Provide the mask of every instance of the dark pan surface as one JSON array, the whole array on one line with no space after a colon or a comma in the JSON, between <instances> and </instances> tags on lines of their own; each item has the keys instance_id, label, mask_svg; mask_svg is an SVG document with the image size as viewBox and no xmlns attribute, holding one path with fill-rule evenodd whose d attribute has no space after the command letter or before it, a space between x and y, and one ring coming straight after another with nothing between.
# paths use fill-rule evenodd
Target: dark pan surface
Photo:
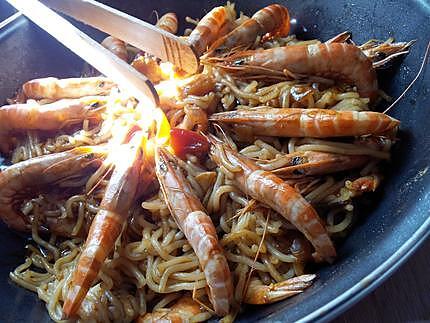
<instances>
[{"instance_id":1,"label":"dark pan surface","mask_svg":"<svg viewBox=\"0 0 430 323\"><path fill-rule=\"evenodd\" d=\"M315 320L327 320L338 314L374 288L405 260L430 232L430 174L429 170L430 138L428 131L428 118L430 106L430 70L425 73L391 114L402 121L401 141L395 146L393 162L388 168L385 184L378 195L361 209L361 218L358 225L345 242L338 247L339 259L334 265L324 267L319 270L319 278L312 288L297 297L273 305L261 307L250 307L237 319L242 322L264 320L274 321ZM292 17L298 19L292 31L304 38L316 37L325 40L344 30L352 30L355 41L359 43L371 38L385 38L393 36L400 40L418 39L412 51L400 64L389 71L381 81L381 86L390 96L397 97L411 81L418 70L430 33L430 3L426 1L330 1L318 2L292 0L284 3L290 8ZM0 32L0 46L2 54L0 60L0 101L10 96L20 84L31 78L49 76L67 77L79 75L83 67L83 62L36 27L20 18ZM49 318L43 305L34 294L17 287L8 280L8 272L22 262L24 253L24 239L0 225L0 319L6 322L48 322ZM156 1L119 0L105 2L145 20L154 22L155 16L152 11L156 10L161 14L171 10L177 12L181 22L185 16L199 17L215 5L221 5L222 1L188 1L160 0ZM249 15L272 1L237 1L237 7ZM0 18L3 13L3 4L0 0ZM100 39L101 34L92 32L95 38Z\"/></svg>"},{"instance_id":2,"label":"dark pan surface","mask_svg":"<svg viewBox=\"0 0 430 323\"><path fill-rule=\"evenodd\" d=\"M12 14L16 12L16 11L10 4L5 1L1 1L0 4L0 21L1 21L12 15Z\"/></svg>"}]
</instances>

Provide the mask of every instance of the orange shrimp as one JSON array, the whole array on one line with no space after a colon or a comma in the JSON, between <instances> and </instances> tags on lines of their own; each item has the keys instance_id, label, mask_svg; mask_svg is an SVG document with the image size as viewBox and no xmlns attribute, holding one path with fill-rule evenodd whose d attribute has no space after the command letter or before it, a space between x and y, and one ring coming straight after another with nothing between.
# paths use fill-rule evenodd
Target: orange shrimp
<instances>
[{"instance_id":1,"label":"orange shrimp","mask_svg":"<svg viewBox=\"0 0 430 323\"><path fill-rule=\"evenodd\" d=\"M178 22L176 14L172 12L170 12L165 14L157 21L156 25L160 28L173 34L176 34L178 29Z\"/></svg>"},{"instance_id":2,"label":"orange shrimp","mask_svg":"<svg viewBox=\"0 0 430 323\"><path fill-rule=\"evenodd\" d=\"M235 11L225 6L222 6L214 8L203 17L195 28L188 37L188 41L190 45L194 48L198 56L202 55L206 50L215 40L229 32L235 19Z\"/></svg>"},{"instance_id":3,"label":"orange shrimp","mask_svg":"<svg viewBox=\"0 0 430 323\"><path fill-rule=\"evenodd\" d=\"M158 148L156 152L156 172L160 185L162 191L171 213L197 255L201 266L204 272L209 290L209 298L217 314L223 316L228 314L233 293L233 289L229 267L218 239L215 227L212 222L211 218L207 215L199 199L195 194L183 174L181 169L177 165L174 157L163 148Z\"/></svg>"},{"instance_id":4,"label":"orange shrimp","mask_svg":"<svg viewBox=\"0 0 430 323\"><path fill-rule=\"evenodd\" d=\"M313 281L317 275L311 274L309 275L303 275L296 277L277 283L269 285L264 285L259 279L255 278L251 280L244 298L244 303L249 304L253 304L257 305L264 304L268 304L276 302L293 296L303 292L303 290L307 288L312 285Z\"/></svg>"},{"instance_id":5,"label":"orange shrimp","mask_svg":"<svg viewBox=\"0 0 430 323\"><path fill-rule=\"evenodd\" d=\"M394 129L399 126L399 121L383 113L364 111L360 112L354 111L339 111L323 109L268 108L264 107L257 107L248 109L238 110L213 114L209 119L210 121L233 125L234 129L242 134L287 137L313 137L318 138L348 136L357 136L371 134L379 135Z\"/></svg>"},{"instance_id":6,"label":"orange shrimp","mask_svg":"<svg viewBox=\"0 0 430 323\"><path fill-rule=\"evenodd\" d=\"M7 135L11 132L29 130L57 130L86 119L95 120L101 120L102 106L107 102L107 97L95 96L90 97L85 97L77 99L64 99L50 104L40 105L35 102L32 103L7 105L0 108L0 136L8 140Z\"/></svg>"},{"instance_id":7,"label":"orange shrimp","mask_svg":"<svg viewBox=\"0 0 430 323\"><path fill-rule=\"evenodd\" d=\"M273 160L258 162L258 165L265 170L271 171L282 178L300 178L306 176L322 175L337 172L358 168L364 166L369 160L369 156L359 155L355 155L355 156L313 151L305 151L303 152L297 152L280 156Z\"/></svg>"},{"instance_id":8,"label":"orange shrimp","mask_svg":"<svg viewBox=\"0 0 430 323\"><path fill-rule=\"evenodd\" d=\"M94 218L91 225L84 248L74 271L67 296L64 302L63 309L66 317L71 317L77 312L82 302L97 276L100 269L106 258L111 251L117 238L120 234L124 223L127 219L131 206L135 199L140 181L140 176L143 155L142 148L142 135L135 134L131 143L124 147L125 151L116 153L127 155L127 159L123 159L121 163L117 163L108 184L104 195L99 207L99 211Z\"/></svg>"},{"instance_id":9,"label":"orange shrimp","mask_svg":"<svg viewBox=\"0 0 430 323\"><path fill-rule=\"evenodd\" d=\"M95 150L91 147L79 147L69 151L47 155L30 159L10 166L0 173L0 217L10 228L21 231L27 231L31 229L30 220L21 212L20 207L22 202L26 197L35 196L47 190L52 190L52 185L60 185L64 182L89 176L93 170L100 166L102 154L99 149ZM49 218L46 224L52 232L63 235L72 231L64 227L65 222L58 219Z\"/></svg>"},{"instance_id":10,"label":"orange shrimp","mask_svg":"<svg viewBox=\"0 0 430 323\"><path fill-rule=\"evenodd\" d=\"M278 177L270 172L262 170L255 162L231 149L221 142L215 137L211 135L209 138L212 144L210 154L211 158L218 166L222 166L231 172L231 176L234 183L241 191L255 199L269 206L293 224L312 244L316 250L315 259L318 260L322 259L328 262L332 262L336 256L336 251L323 223L314 209L297 191Z\"/></svg>"},{"instance_id":11,"label":"orange shrimp","mask_svg":"<svg viewBox=\"0 0 430 323\"><path fill-rule=\"evenodd\" d=\"M151 313L147 313L144 315L137 318L136 323L145 323L162 322L177 323L190 322L193 316L203 313L204 311L199 304L194 301L190 296L183 296L173 305L168 308L160 308Z\"/></svg>"},{"instance_id":12,"label":"orange shrimp","mask_svg":"<svg viewBox=\"0 0 430 323\"><path fill-rule=\"evenodd\" d=\"M226 54L233 49L250 47L253 44L258 36L263 36L267 34L271 36L277 35L282 36L288 35L290 28L290 22L288 9L282 5L276 4L272 4L258 11L249 19L245 21L239 26L226 35L215 41L210 47L206 56Z\"/></svg>"},{"instance_id":13,"label":"orange shrimp","mask_svg":"<svg viewBox=\"0 0 430 323\"><path fill-rule=\"evenodd\" d=\"M107 49L115 55L121 59L126 62L128 61L128 54L126 44L125 42L112 36L108 36L102 41L101 45Z\"/></svg>"},{"instance_id":14,"label":"orange shrimp","mask_svg":"<svg viewBox=\"0 0 430 323\"><path fill-rule=\"evenodd\" d=\"M349 84L355 85L361 97L369 98L373 101L378 97L378 84L375 70L372 66L371 60L364 54L360 48L354 45L343 43L324 43L319 44L288 46L262 50L252 50L240 52L224 58L217 58L215 57L204 60L208 64L213 64L225 70L234 76L259 77L283 77L296 78L311 77L315 76L320 77L329 78Z\"/></svg>"},{"instance_id":15,"label":"orange shrimp","mask_svg":"<svg viewBox=\"0 0 430 323\"><path fill-rule=\"evenodd\" d=\"M109 94L110 90L116 86L110 79L103 77L75 78L59 79L52 77L36 79L27 82L22 86L24 95L30 99L49 99L56 100L68 98L70 99L79 98L86 96L105 95Z\"/></svg>"}]
</instances>

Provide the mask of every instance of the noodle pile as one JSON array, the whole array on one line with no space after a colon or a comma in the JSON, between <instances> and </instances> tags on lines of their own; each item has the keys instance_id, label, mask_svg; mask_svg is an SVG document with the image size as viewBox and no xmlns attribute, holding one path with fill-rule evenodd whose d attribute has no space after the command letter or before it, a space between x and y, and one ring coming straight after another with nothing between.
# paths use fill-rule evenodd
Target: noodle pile
<instances>
[{"instance_id":1,"label":"noodle pile","mask_svg":"<svg viewBox=\"0 0 430 323\"><path fill-rule=\"evenodd\" d=\"M135 205L112 254L104 263L100 273L78 312L79 320L87 322L129 322L155 309L167 308L187 292L207 306L192 321L205 321L213 315L206 294L206 281L197 257L171 215L155 182L142 201ZM234 186L228 169L218 167L210 160L201 163L195 156L189 155L179 163L187 175L187 179L213 220L233 276L235 302L239 304L243 301L250 270L264 285L279 282L306 273L306 265L312 261L312 246L296 228L267 206L248 197ZM67 286L82 249L91 221L96 214L111 172L109 167L102 165L92 176L71 183L66 194L51 193L33 197L22 204L22 211L32 222L32 242L26 246L28 255L23 264L10 273L10 278L19 285L36 293L46 304L50 317L57 322L62 322L62 305L67 293ZM365 192L356 182L365 178L374 182L376 187L381 180L380 163L390 159L391 139L367 137L344 140L333 140L305 138L271 138L267 137L243 138L224 129L222 135L227 143L244 155L253 159L265 170L275 171L287 165L284 155L299 152L313 151L334 153L351 156L366 156L370 159L362 169L320 176L285 176L285 180L304 196L316 209L332 237L345 237L356 219L354 199ZM342 84L327 83L323 80L279 81L268 83L258 80L238 80L214 67L206 66L200 77L212 79L213 84L195 94L178 94L171 100L161 105L172 127L206 131L208 127L207 115L219 112L265 105L282 108L314 108L361 111L369 110L369 100L359 96L356 88ZM12 163L85 145L102 145L112 140L119 130L137 124L142 117L135 100L114 89L107 99L102 121L96 124L86 120L76 128L53 135L34 131L27 132L10 155ZM255 46L266 48L319 42L297 40L294 35L284 38L275 38ZM43 224L50 221L62 223L63 232L45 232ZM205 82L197 82L197 87Z\"/></svg>"}]
</instances>

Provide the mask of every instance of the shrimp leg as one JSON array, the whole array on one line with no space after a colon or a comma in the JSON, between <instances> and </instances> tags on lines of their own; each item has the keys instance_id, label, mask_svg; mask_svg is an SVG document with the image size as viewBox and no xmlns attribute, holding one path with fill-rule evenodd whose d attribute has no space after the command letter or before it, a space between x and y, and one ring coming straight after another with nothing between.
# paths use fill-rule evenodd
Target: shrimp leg
<instances>
[{"instance_id":1,"label":"shrimp leg","mask_svg":"<svg viewBox=\"0 0 430 323\"><path fill-rule=\"evenodd\" d=\"M142 139L141 135L135 134L130 144L126 146L126 150L122 152L118 152L128 157L121 162L117 163L108 184L98 212L92 222L85 245L74 272L72 278L67 296L64 303L63 308L66 317L71 317L77 312L82 302L97 276L100 269L106 258L111 251L117 238L120 234L138 190L143 155L142 148Z\"/></svg>"},{"instance_id":2,"label":"shrimp leg","mask_svg":"<svg viewBox=\"0 0 430 323\"><path fill-rule=\"evenodd\" d=\"M205 274L206 280L209 287L209 297L216 313L221 316L228 314L232 298L233 290L230 271L221 246L219 243L215 228L210 217L206 213L198 197L195 195L182 172L176 165L174 157L163 148L158 148L156 152L156 173L167 204L176 222L184 233L188 241L194 250L199 260L201 266Z\"/></svg>"},{"instance_id":3,"label":"shrimp leg","mask_svg":"<svg viewBox=\"0 0 430 323\"><path fill-rule=\"evenodd\" d=\"M246 194L259 201L268 205L293 224L312 244L316 251L315 258L318 260L322 259L328 262L332 262L336 256L336 251L323 223L314 209L296 190L275 175L262 169L251 160L234 151L221 142L214 136L209 137L212 144L210 154L211 158L218 166L222 166L232 171L232 179L236 186Z\"/></svg>"},{"instance_id":4,"label":"shrimp leg","mask_svg":"<svg viewBox=\"0 0 430 323\"><path fill-rule=\"evenodd\" d=\"M364 111L360 112L354 111L339 111L322 109L271 108L260 107L247 109L238 110L213 114L209 119L210 121L219 122L226 124L231 124L236 131L252 135L257 135L287 137L313 137L318 138L348 136L357 136L371 134L380 135L394 129L399 125L399 121L383 113Z\"/></svg>"}]
</instances>

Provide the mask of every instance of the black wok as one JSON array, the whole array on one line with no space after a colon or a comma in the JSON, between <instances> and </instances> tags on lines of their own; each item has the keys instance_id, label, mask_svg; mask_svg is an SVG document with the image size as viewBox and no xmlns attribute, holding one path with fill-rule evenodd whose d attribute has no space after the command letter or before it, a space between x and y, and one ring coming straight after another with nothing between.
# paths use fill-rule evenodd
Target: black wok
<instances>
[{"instance_id":1,"label":"black wok","mask_svg":"<svg viewBox=\"0 0 430 323\"><path fill-rule=\"evenodd\" d=\"M402 264L427 237L430 227L430 175L429 169L430 149L429 121L430 103L430 71L427 71L399 104L390 113L402 122L399 143L395 146L392 163L388 168L384 186L372 200L366 200L361 209L360 221L347 239L338 249L339 257L336 263L320 268L319 278L312 288L294 298L268 306L250 307L237 318L239 322L264 320L268 321L329 320L353 304L377 286ZM360 43L370 38L382 39L393 35L398 40L418 39L411 52L404 60L382 75L381 86L388 94L397 97L412 80L418 69L430 35L430 1L379 0L375 1L308 1L291 0L278 2L286 4L296 20L292 32L303 38L314 38L327 39L345 30L352 31L355 41ZM0 101L10 97L20 84L32 78L48 76L66 77L79 76L84 63L42 31L22 17L0 30ZM45 308L36 295L14 285L8 278L8 273L24 260L24 238L0 225L0 317L2 322L48 322L49 318ZM200 17L209 9L223 1L186 1L164 0L153 1L131 0L118 0L105 2L142 19L154 22L153 9L161 14L170 11L176 12L181 23L185 16ZM249 15L272 1L244 1L236 1L237 7ZM13 13L9 6L0 0L0 20ZM84 29L100 41L104 35L89 28ZM182 23L180 27L187 27Z\"/></svg>"}]
</instances>

